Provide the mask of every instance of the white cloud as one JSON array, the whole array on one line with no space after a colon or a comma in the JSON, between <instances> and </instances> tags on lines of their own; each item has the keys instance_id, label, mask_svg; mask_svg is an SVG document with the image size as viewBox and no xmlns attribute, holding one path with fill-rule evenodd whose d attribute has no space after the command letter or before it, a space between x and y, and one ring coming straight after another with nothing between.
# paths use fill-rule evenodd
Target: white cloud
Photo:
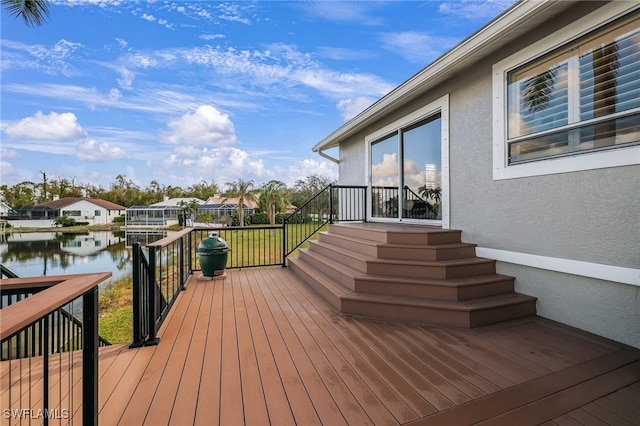
<instances>
[{"instance_id":1,"label":"white cloud","mask_svg":"<svg viewBox=\"0 0 640 426\"><path fill-rule=\"evenodd\" d=\"M161 167L154 167L160 180L169 180L181 185L189 185L202 180L212 180L221 185L227 182L232 182L238 179L253 180L259 184L275 179L281 180L291 187L297 180L304 179L311 175L317 174L336 180L338 175L337 165L328 161L319 161L312 159L306 159L290 162L286 168L280 165L267 166L266 160L236 147L218 147L214 148L186 146L179 146L174 149L174 153L170 155L163 161Z\"/></svg>"},{"instance_id":2,"label":"white cloud","mask_svg":"<svg viewBox=\"0 0 640 426\"><path fill-rule=\"evenodd\" d=\"M313 55L300 51L294 46L281 43L276 43L268 46L267 50L240 50L229 48L206 46L184 49L168 49L151 52L140 52L121 58L120 62L126 64L131 73L137 68L173 69L187 65L190 73L206 75L206 79L233 93L240 93L246 98L247 93L254 88L259 88L258 96L262 97L267 94L281 98L299 100L308 98L310 94L305 89L310 88L315 89L319 95L333 99L342 99L351 94L358 96L381 97L396 86L373 74L353 72L340 72L332 70L313 60Z\"/></svg>"},{"instance_id":3,"label":"white cloud","mask_svg":"<svg viewBox=\"0 0 640 426\"><path fill-rule=\"evenodd\" d=\"M169 131L162 138L163 142L174 144L180 144L190 146L226 146L235 144L238 142L233 124L227 115L222 113L212 106L206 105L202 105L193 113L188 113L177 119L170 121L168 125Z\"/></svg>"},{"instance_id":4,"label":"white cloud","mask_svg":"<svg viewBox=\"0 0 640 426\"><path fill-rule=\"evenodd\" d=\"M122 0L64 0L64 2L60 2L60 0L54 0L53 2L57 4L61 4L68 7L77 6L84 6L88 5L101 7L114 6L116 7L122 4Z\"/></svg>"},{"instance_id":5,"label":"white cloud","mask_svg":"<svg viewBox=\"0 0 640 426\"><path fill-rule=\"evenodd\" d=\"M52 112L46 115L39 111L33 116L25 118L15 123L8 124L3 131L10 137L14 138L38 140L77 140L86 137L86 133L77 121L77 117L72 113L60 113Z\"/></svg>"},{"instance_id":6,"label":"white cloud","mask_svg":"<svg viewBox=\"0 0 640 426\"><path fill-rule=\"evenodd\" d=\"M412 31L397 33L385 33L381 35L382 47L389 51L399 55L412 62L426 65L437 58L456 44L459 40L458 38L448 37L435 37L425 33Z\"/></svg>"},{"instance_id":7,"label":"white cloud","mask_svg":"<svg viewBox=\"0 0 640 426\"><path fill-rule=\"evenodd\" d=\"M398 161L396 152L391 154L384 154L381 162L371 165L372 184L379 186L392 186L397 185L398 181L397 175L398 171Z\"/></svg>"},{"instance_id":8,"label":"white cloud","mask_svg":"<svg viewBox=\"0 0 640 426\"><path fill-rule=\"evenodd\" d=\"M321 46L316 49L318 57L341 61L354 61L374 58L376 54L371 51L339 47Z\"/></svg>"},{"instance_id":9,"label":"white cloud","mask_svg":"<svg viewBox=\"0 0 640 426\"><path fill-rule=\"evenodd\" d=\"M224 146L213 148L178 147L163 163L164 169L174 171L172 179L176 179L183 184L196 182L203 179L221 183L234 181L240 178L247 179L253 179L259 181L268 180L265 176L271 176L265 171L264 162L260 159L252 159L247 152L235 147Z\"/></svg>"},{"instance_id":10,"label":"white cloud","mask_svg":"<svg viewBox=\"0 0 640 426\"><path fill-rule=\"evenodd\" d=\"M125 158L126 156L125 152L120 147L113 147L106 143L99 143L92 139L90 139L77 145L76 150L76 157L81 160L97 162L95 161L102 161Z\"/></svg>"},{"instance_id":11,"label":"white cloud","mask_svg":"<svg viewBox=\"0 0 640 426\"><path fill-rule=\"evenodd\" d=\"M158 84L139 88L124 98L118 89L111 89L105 93L101 93L94 87L86 87L71 85L43 83L45 84L11 84L3 85L3 93L12 93L37 97L43 97L55 100L64 99L68 102L74 102L84 105L93 110L102 107L116 108L141 112L150 112L175 115L182 114L186 111L195 110L210 98L213 102L213 94L204 94L196 88L180 86ZM214 99L218 104L245 110L258 109L257 105L246 98L240 98L233 94L228 96L216 94Z\"/></svg>"},{"instance_id":12,"label":"white cloud","mask_svg":"<svg viewBox=\"0 0 640 426\"><path fill-rule=\"evenodd\" d=\"M204 34L199 36L200 39L209 41L212 40L221 39L225 38L225 35L221 34Z\"/></svg>"},{"instance_id":13,"label":"white cloud","mask_svg":"<svg viewBox=\"0 0 640 426\"><path fill-rule=\"evenodd\" d=\"M152 15L151 15L144 13L141 17L141 18L150 22L155 22L156 20L156 18Z\"/></svg>"},{"instance_id":14,"label":"white cloud","mask_svg":"<svg viewBox=\"0 0 640 426\"><path fill-rule=\"evenodd\" d=\"M370 106L376 101L376 99L369 97L360 96L340 101L337 105L342 114L344 121L347 121L353 118Z\"/></svg>"},{"instance_id":15,"label":"white cloud","mask_svg":"<svg viewBox=\"0 0 640 426\"><path fill-rule=\"evenodd\" d=\"M242 14L247 11L242 7L243 5L236 3L222 3L217 6L218 12L219 10L218 18L223 20L242 23L243 24L250 25L251 21Z\"/></svg>"},{"instance_id":16,"label":"white cloud","mask_svg":"<svg viewBox=\"0 0 640 426\"><path fill-rule=\"evenodd\" d=\"M323 176L336 181L338 177L338 169L337 164L329 161L310 159L304 159L290 164L285 178L283 179L287 185L292 186L299 180L305 180L308 176L315 175Z\"/></svg>"},{"instance_id":17,"label":"white cloud","mask_svg":"<svg viewBox=\"0 0 640 426\"><path fill-rule=\"evenodd\" d=\"M326 20L340 22L355 22L361 25L376 26L383 24L383 20L370 14L371 7L380 6L374 2L345 2L325 1L323 2L307 2L299 4L300 8L309 14Z\"/></svg>"},{"instance_id":18,"label":"white cloud","mask_svg":"<svg viewBox=\"0 0 640 426\"><path fill-rule=\"evenodd\" d=\"M82 72L77 68L71 65L70 61L75 60L77 55L84 47L81 43L75 43L62 39L48 46L36 44L32 45L8 40L1 40L3 59L2 69L15 68L33 70L39 70L49 75L63 75L69 77L78 75ZM8 63L4 63L6 59L10 59Z\"/></svg>"},{"instance_id":19,"label":"white cloud","mask_svg":"<svg viewBox=\"0 0 640 426\"><path fill-rule=\"evenodd\" d=\"M451 15L473 20L484 20L493 18L516 2L514 0L461 0L457 1L446 1L440 4L439 8L439 12L443 14Z\"/></svg>"},{"instance_id":20,"label":"white cloud","mask_svg":"<svg viewBox=\"0 0 640 426\"><path fill-rule=\"evenodd\" d=\"M0 157L3 159L11 159L20 158L20 154L16 151L11 149L4 148L0 148Z\"/></svg>"},{"instance_id":21,"label":"white cloud","mask_svg":"<svg viewBox=\"0 0 640 426\"><path fill-rule=\"evenodd\" d=\"M377 76L371 74L361 73L342 73L329 70L319 69L301 69L288 77L294 81L317 90L324 96L336 99L344 99L344 96L350 94L362 97L380 97L384 95L394 88L394 85L386 82Z\"/></svg>"},{"instance_id":22,"label":"white cloud","mask_svg":"<svg viewBox=\"0 0 640 426\"><path fill-rule=\"evenodd\" d=\"M135 78L135 73L131 71L124 67L118 67L117 69L121 77L116 79L119 85L122 89L129 90L132 88L133 82Z\"/></svg>"},{"instance_id":23,"label":"white cloud","mask_svg":"<svg viewBox=\"0 0 640 426\"><path fill-rule=\"evenodd\" d=\"M125 49L129 48L128 47L128 42L125 40L121 38L115 38L115 39L120 47L120 48Z\"/></svg>"},{"instance_id":24,"label":"white cloud","mask_svg":"<svg viewBox=\"0 0 640 426\"><path fill-rule=\"evenodd\" d=\"M121 92L117 89L116 88L112 88L109 92L109 94L108 96L110 101L113 102L117 102L122 96Z\"/></svg>"},{"instance_id":25,"label":"white cloud","mask_svg":"<svg viewBox=\"0 0 640 426\"><path fill-rule=\"evenodd\" d=\"M0 163L0 179L3 183L10 182L20 182L32 179L32 173L25 169L21 169L16 167L12 164L6 161L2 160Z\"/></svg>"}]
</instances>

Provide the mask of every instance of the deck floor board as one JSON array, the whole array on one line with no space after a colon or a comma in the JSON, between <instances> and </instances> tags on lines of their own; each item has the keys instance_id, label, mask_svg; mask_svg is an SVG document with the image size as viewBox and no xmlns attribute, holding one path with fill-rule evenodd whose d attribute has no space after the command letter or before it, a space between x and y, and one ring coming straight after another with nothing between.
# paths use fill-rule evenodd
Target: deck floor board
<instances>
[{"instance_id":1,"label":"deck floor board","mask_svg":"<svg viewBox=\"0 0 640 426\"><path fill-rule=\"evenodd\" d=\"M192 276L161 327L159 345L131 349L123 345L99 349L99 420L102 425L160 424L235 425L274 424L280 425L347 424L401 425L458 424L530 424L559 425L640 424L640 350L538 317L522 319L473 329L466 329L377 320L340 314L286 268L227 270L224 278L212 280ZM8 401L8 380L23 381L23 389L41 378L42 361L34 358L29 362L0 363L1 394L3 403ZM57 392L74 385L74 412L78 410L79 375L75 369L72 376L62 371L53 375ZM76 360L72 357L57 357L62 366ZM12 399L18 400L20 391L12 391ZM34 390L32 401L40 398Z\"/></svg>"},{"instance_id":2,"label":"deck floor board","mask_svg":"<svg viewBox=\"0 0 640 426\"><path fill-rule=\"evenodd\" d=\"M342 379L350 388L375 424L395 424L415 418L416 414L406 403L383 379L379 373L369 363L364 361L360 353L349 342L341 344L343 337L332 320L331 313L327 318L322 312L326 306L315 304L317 295L313 293L301 293L297 291L288 289L283 283L278 283L284 294L289 290L292 301L292 306L302 315L307 315L311 322L310 329L324 350L331 353L336 370L340 371Z\"/></svg>"}]
</instances>

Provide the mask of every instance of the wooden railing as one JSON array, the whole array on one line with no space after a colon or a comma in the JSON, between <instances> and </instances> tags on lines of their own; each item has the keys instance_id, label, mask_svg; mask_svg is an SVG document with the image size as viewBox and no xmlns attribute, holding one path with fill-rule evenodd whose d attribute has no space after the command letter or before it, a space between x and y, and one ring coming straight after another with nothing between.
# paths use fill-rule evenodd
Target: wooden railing
<instances>
[{"instance_id":1,"label":"wooden railing","mask_svg":"<svg viewBox=\"0 0 640 426\"><path fill-rule=\"evenodd\" d=\"M58 332L53 337L51 349L57 352L61 352L82 349L82 344L81 340L83 323L73 313L64 308L59 308L52 316L52 324ZM24 280L17 281L12 284L0 284L0 309L10 306L52 286L59 282L58 277L51 281L44 278L29 278L29 284L21 284ZM42 346L38 344L36 339L23 340L19 338L16 342L15 352L18 357L42 356ZM22 334L34 336L43 333L38 322L28 330L24 330ZM0 269L2 273L2 278L21 278L1 264ZM102 337L98 336L99 347L109 346L112 344ZM4 347L0 347L0 359L7 359L3 351Z\"/></svg>"},{"instance_id":2,"label":"wooden railing","mask_svg":"<svg viewBox=\"0 0 640 426\"><path fill-rule=\"evenodd\" d=\"M70 422L77 417L81 417L79 423L87 425L97 424L98 404L98 285L111 276L110 272L52 277L7 279L0 282L0 290L7 291L18 288L28 288L41 290L0 310L0 331L2 352L1 403L3 414L19 423L24 420L30 420L35 416L46 424L53 418ZM60 321L66 315L59 313L63 308L68 313L81 312L82 324L80 335L76 337L75 321ZM21 358L24 347L43 355L35 357ZM72 350L76 338L82 351ZM73 391L81 385L81 392Z\"/></svg>"}]
</instances>

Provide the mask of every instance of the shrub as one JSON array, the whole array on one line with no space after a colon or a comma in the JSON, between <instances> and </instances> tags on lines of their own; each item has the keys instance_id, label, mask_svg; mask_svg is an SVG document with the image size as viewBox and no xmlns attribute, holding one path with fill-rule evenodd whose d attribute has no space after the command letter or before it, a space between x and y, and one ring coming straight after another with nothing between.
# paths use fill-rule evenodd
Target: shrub
<instances>
[{"instance_id":1,"label":"shrub","mask_svg":"<svg viewBox=\"0 0 640 426\"><path fill-rule=\"evenodd\" d=\"M125 216L123 213L122 215L115 217L113 221L117 224L122 225L125 223Z\"/></svg>"},{"instance_id":2,"label":"shrub","mask_svg":"<svg viewBox=\"0 0 640 426\"><path fill-rule=\"evenodd\" d=\"M270 224L268 215L265 213L261 212L259 213L255 213L250 216L250 223L255 225L266 224Z\"/></svg>"},{"instance_id":3,"label":"shrub","mask_svg":"<svg viewBox=\"0 0 640 426\"><path fill-rule=\"evenodd\" d=\"M59 216L61 217L56 218L54 222L56 226L68 227L75 226L76 222L74 218L67 216Z\"/></svg>"},{"instance_id":4,"label":"shrub","mask_svg":"<svg viewBox=\"0 0 640 426\"><path fill-rule=\"evenodd\" d=\"M289 219L288 223L291 224L299 224L308 223L311 221L309 217L304 215L301 213L296 213ZM279 213L281 214L276 215L276 223L278 223L282 224L284 218L289 216L289 214Z\"/></svg>"}]
</instances>

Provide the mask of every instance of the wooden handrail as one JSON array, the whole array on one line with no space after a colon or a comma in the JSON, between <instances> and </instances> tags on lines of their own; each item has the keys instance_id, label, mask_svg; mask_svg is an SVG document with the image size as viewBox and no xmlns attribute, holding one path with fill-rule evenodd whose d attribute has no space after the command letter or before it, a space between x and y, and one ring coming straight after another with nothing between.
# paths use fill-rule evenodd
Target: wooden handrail
<instances>
[{"instance_id":1,"label":"wooden handrail","mask_svg":"<svg viewBox=\"0 0 640 426\"><path fill-rule=\"evenodd\" d=\"M28 278L20 278L1 280L1 286L16 286L20 285L24 287L30 282L40 286L46 282L51 283L50 287L28 298L6 307L0 310L0 335L2 339L6 339L45 316L52 311L61 307L89 291L103 281L109 278L113 274L109 273L80 274L75 275ZM57 281L58 285L54 285Z\"/></svg>"},{"instance_id":2,"label":"wooden handrail","mask_svg":"<svg viewBox=\"0 0 640 426\"><path fill-rule=\"evenodd\" d=\"M61 282L76 277L82 277L92 274L68 274L70 275L58 276L26 277L27 278L12 278L0 279L0 291L6 291L18 289L41 288L45 288L57 285Z\"/></svg>"},{"instance_id":3,"label":"wooden handrail","mask_svg":"<svg viewBox=\"0 0 640 426\"><path fill-rule=\"evenodd\" d=\"M179 231L174 234L153 242L146 245L148 247L152 246L155 247L162 247L166 246L170 243L177 240L183 236L189 234L194 228L186 228Z\"/></svg>"}]
</instances>

